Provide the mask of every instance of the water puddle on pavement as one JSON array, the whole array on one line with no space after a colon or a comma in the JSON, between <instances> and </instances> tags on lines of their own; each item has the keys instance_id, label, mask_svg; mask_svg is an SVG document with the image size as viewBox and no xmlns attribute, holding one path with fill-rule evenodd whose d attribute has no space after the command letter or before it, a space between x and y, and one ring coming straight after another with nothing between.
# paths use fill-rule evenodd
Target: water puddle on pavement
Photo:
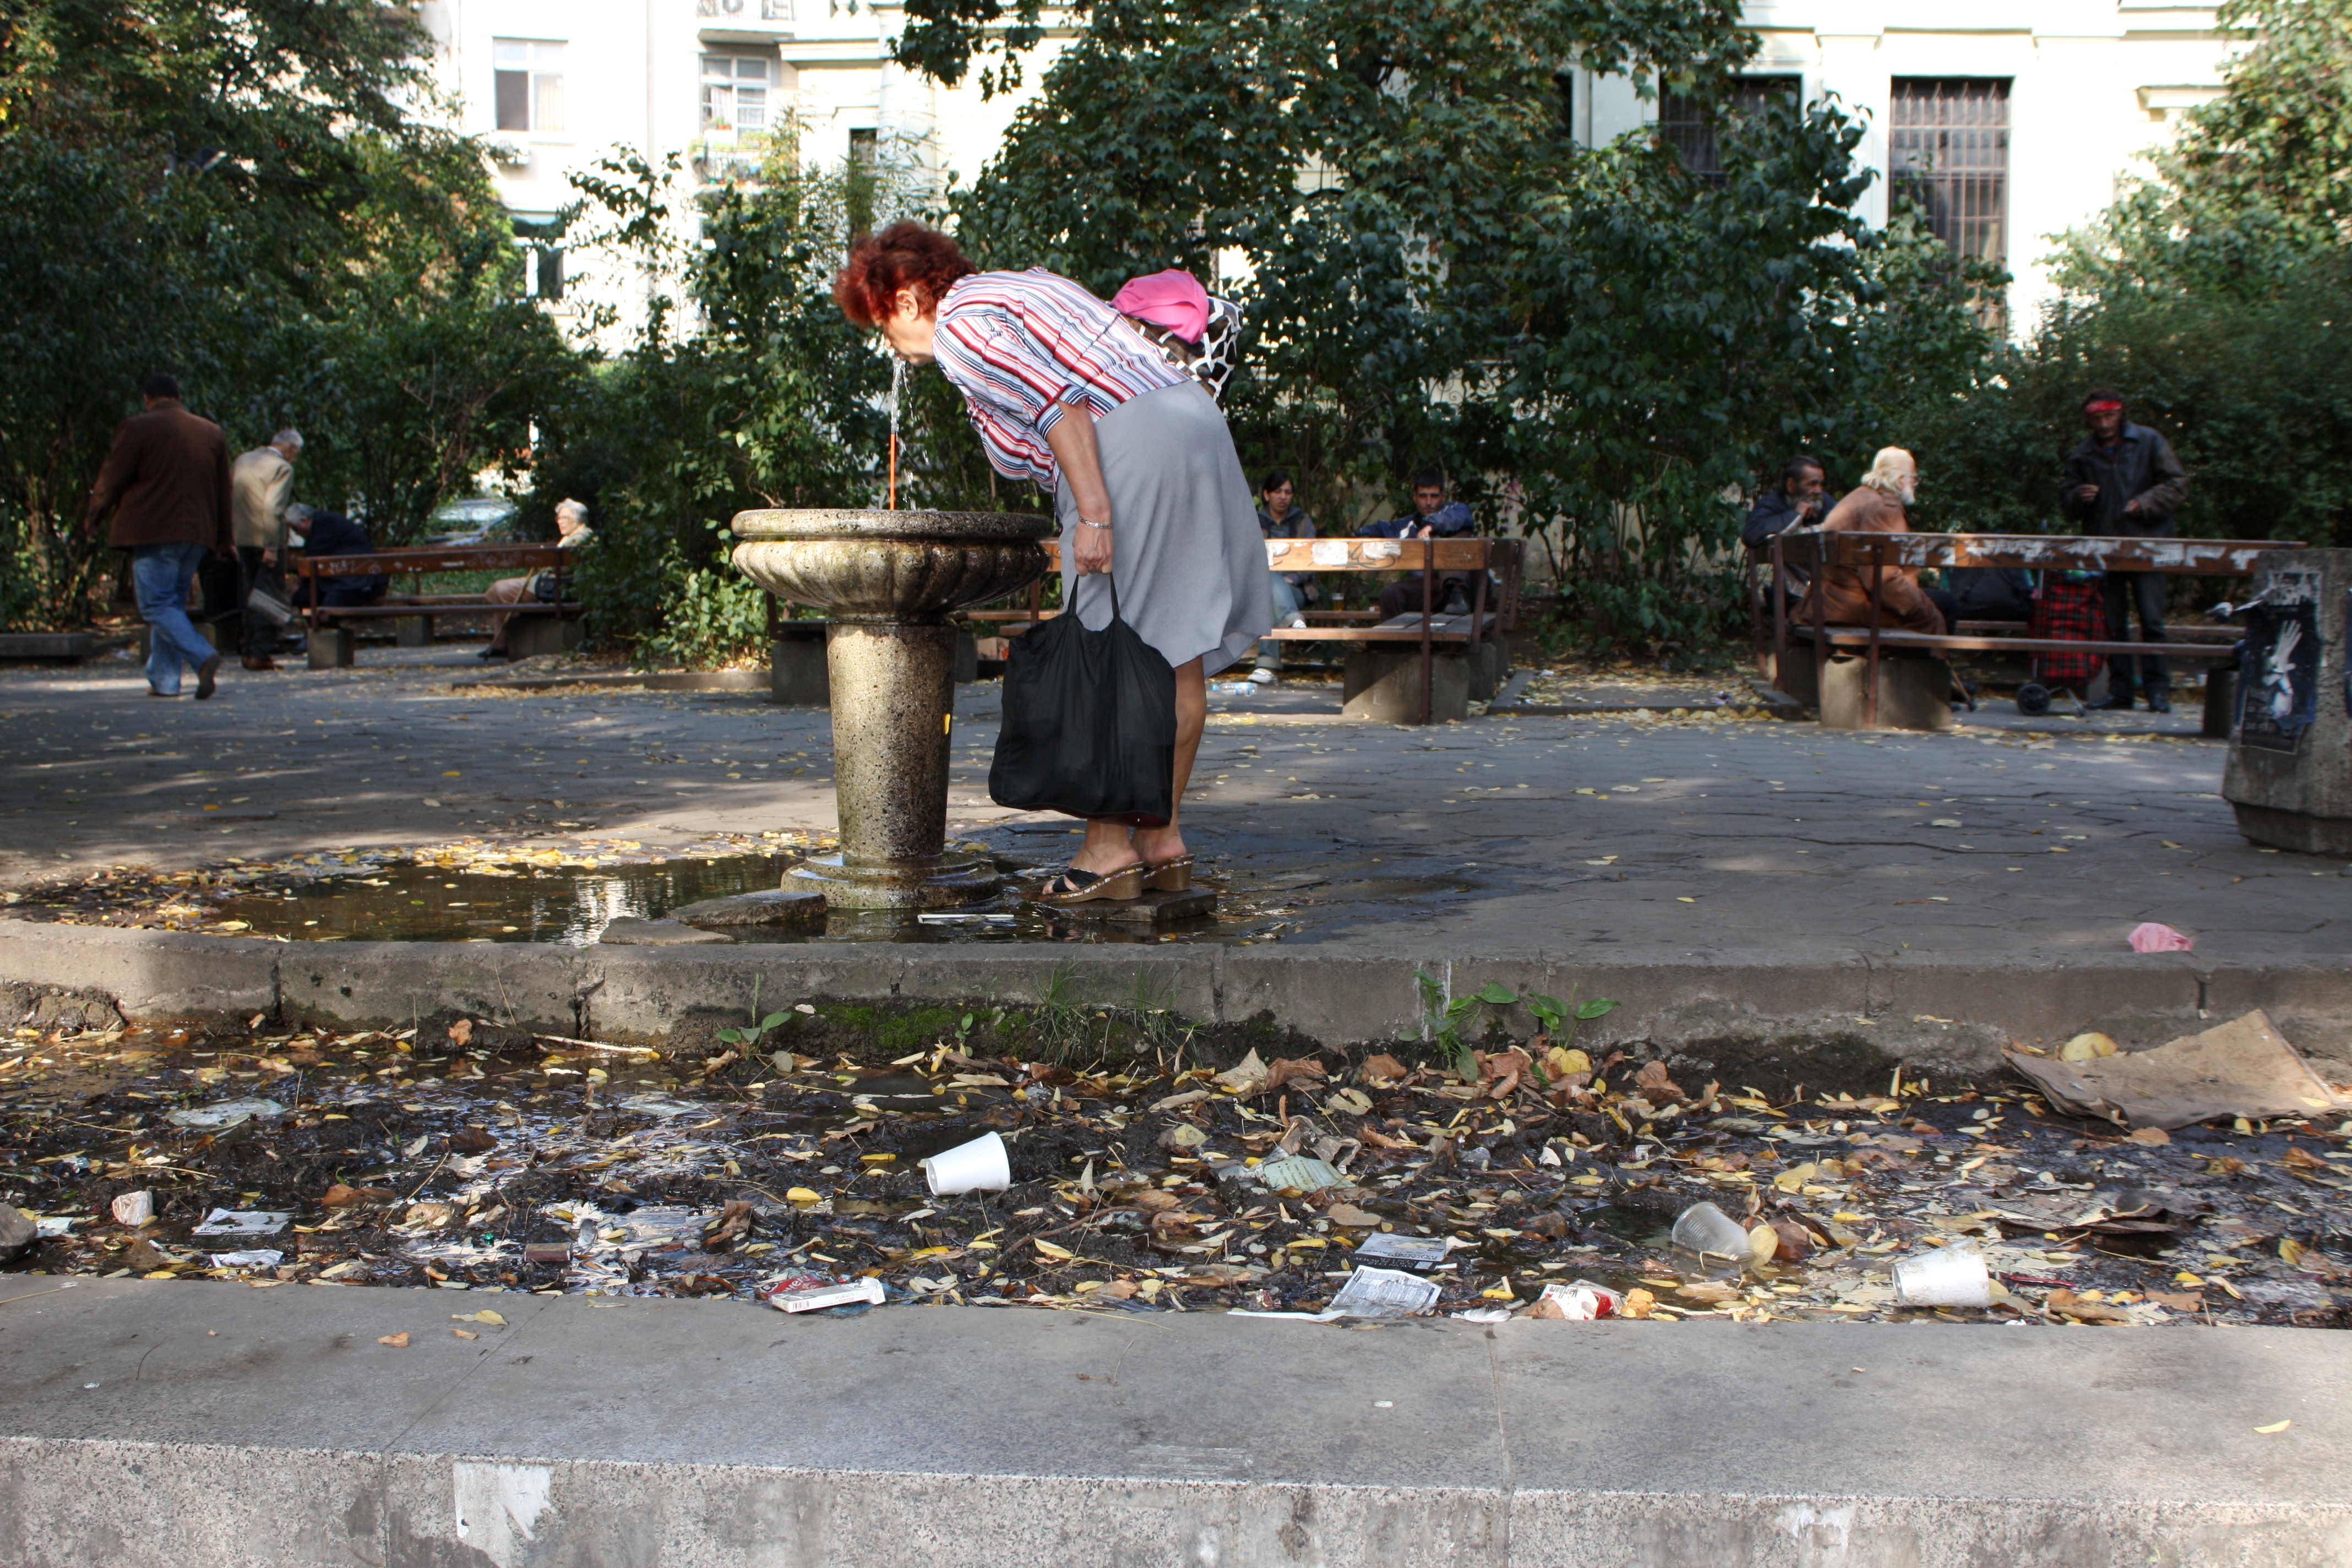
<instances>
[{"instance_id":1,"label":"water puddle on pavement","mask_svg":"<svg viewBox=\"0 0 2352 1568\"><path fill-rule=\"evenodd\" d=\"M281 887L259 889L216 901L210 914L255 935L299 941L386 941L592 943L618 917L657 920L699 901L775 889L796 856L747 854L705 858L675 858L634 864L579 864L383 862ZM822 923L793 927L725 927L725 934L740 942L882 942L928 943L1019 941L1102 942L1243 939L1265 922L1237 911L1154 928L1075 918L1034 905L1009 892L985 903L937 912L953 920L918 921L910 911L833 910Z\"/></svg>"}]
</instances>

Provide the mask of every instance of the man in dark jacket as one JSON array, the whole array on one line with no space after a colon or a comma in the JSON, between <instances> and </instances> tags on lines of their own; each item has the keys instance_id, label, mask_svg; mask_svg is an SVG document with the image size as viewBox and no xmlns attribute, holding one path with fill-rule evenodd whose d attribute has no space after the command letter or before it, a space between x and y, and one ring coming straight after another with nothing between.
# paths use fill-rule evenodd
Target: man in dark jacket
<instances>
[{"instance_id":1,"label":"man in dark jacket","mask_svg":"<svg viewBox=\"0 0 2352 1568\"><path fill-rule=\"evenodd\" d=\"M285 509L285 523L294 545L313 559L341 555L365 555L376 552L366 529L347 516L296 503ZM297 605L308 605L308 591L314 582L320 585L321 608L364 606L373 603L389 587L389 574L378 573L340 577L305 577L294 589L292 598Z\"/></svg>"},{"instance_id":2,"label":"man in dark jacket","mask_svg":"<svg viewBox=\"0 0 2352 1568\"><path fill-rule=\"evenodd\" d=\"M111 512L108 544L128 552L140 613L151 630L146 672L153 697L179 696L184 664L197 670L197 700L212 697L221 658L195 629L186 611L189 584L207 556L234 559L229 458L220 427L186 411L176 379L158 374L143 388L144 412L121 423L87 504L83 529L91 539Z\"/></svg>"},{"instance_id":3,"label":"man in dark jacket","mask_svg":"<svg viewBox=\"0 0 2352 1568\"><path fill-rule=\"evenodd\" d=\"M2066 457L2062 514L2085 536L2170 537L2174 531L2173 515L2185 497L2187 475L2167 440L2156 431L2126 422L2121 394L2101 387L2086 395L2083 412L2090 435ZM2167 580L2158 573L2107 573L2105 578L2106 637L2114 641L2126 637L2131 611L2136 605L2143 643L2165 643L2164 605ZM2118 656L2109 659L2110 692L2102 707L2127 710L2132 705L2135 680L2144 664L2148 710L2169 713L2168 662L2158 656Z\"/></svg>"},{"instance_id":4,"label":"man in dark jacket","mask_svg":"<svg viewBox=\"0 0 2352 1568\"><path fill-rule=\"evenodd\" d=\"M1423 469L1412 475L1413 511L1410 514L1367 524L1359 529L1356 536L1402 539L1454 538L1475 532L1475 520L1467 504L1447 501L1444 477L1436 469ZM1378 602L1384 619L1421 610L1423 599L1422 573L1412 573L1382 592ZM1435 613L1451 616L1469 614L1470 574L1464 573L1441 573L1436 597L1443 601Z\"/></svg>"},{"instance_id":5,"label":"man in dark jacket","mask_svg":"<svg viewBox=\"0 0 2352 1568\"><path fill-rule=\"evenodd\" d=\"M1791 527L1805 528L1817 526L1828 510L1825 490L1825 474L1821 463L1801 455L1785 464L1779 484L1759 498L1742 528L1743 543L1755 548L1766 545L1773 536Z\"/></svg>"}]
</instances>

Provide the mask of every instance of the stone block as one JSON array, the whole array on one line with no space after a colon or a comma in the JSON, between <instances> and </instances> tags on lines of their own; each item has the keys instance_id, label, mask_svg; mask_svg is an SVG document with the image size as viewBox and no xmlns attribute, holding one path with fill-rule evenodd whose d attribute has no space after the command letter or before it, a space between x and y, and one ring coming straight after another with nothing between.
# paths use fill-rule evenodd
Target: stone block
<instances>
[{"instance_id":1,"label":"stone block","mask_svg":"<svg viewBox=\"0 0 2352 1568\"><path fill-rule=\"evenodd\" d=\"M1468 699L1473 701L1491 700L1510 675L1512 668L1507 637L1498 633L1481 641L1475 652L1469 674Z\"/></svg>"},{"instance_id":2,"label":"stone block","mask_svg":"<svg viewBox=\"0 0 2352 1568\"><path fill-rule=\"evenodd\" d=\"M110 996L121 1015L133 1022L275 1012L277 1005L277 962L283 944L250 939L154 931L6 921L0 922L0 981Z\"/></svg>"},{"instance_id":3,"label":"stone block","mask_svg":"<svg viewBox=\"0 0 2352 1568\"><path fill-rule=\"evenodd\" d=\"M1940 658L1900 658L1882 654L1879 663L1877 730L1936 731L1951 729L1955 722L1949 704L1951 676L1948 665ZM1865 656L1840 654L1829 661L1822 692L1817 702L1824 727L1845 730L1865 729L1865 697L1870 662Z\"/></svg>"},{"instance_id":4,"label":"stone block","mask_svg":"<svg viewBox=\"0 0 2352 1568\"><path fill-rule=\"evenodd\" d=\"M2222 795L2232 805L2242 834L2258 844L2311 854L2352 855L2352 687L2347 687L2347 640L2352 640L2352 549L2270 552L2255 574L2255 597L2268 602L2247 620L2255 679L2237 693Z\"/></svg>"},{"instance_id":5,"label":"stone block","mask_svg":"<svg viewBox=\"0 0 2352 1568\"><path fill-rule=\"evenodd\" d=\"M578 1036L587 962L582 949L549 944L392 942L272 944L281 954L279 975L283 1005L289 1020L398 1028L424 1020L464 1015L495 1020L503 1025Z\"/></svg>"},{"instance_id":6,"label":"stone block","mask_svg":"<svg viewBox=\"0 0 2352 1568\"><path fill-rule=\"evenodd\" d=\"M2206 737L2225 739L2230 735L2236 705L2237 676L2235 668L2217 666L2205 676L2200 733Z\"/></svg>"},{"instance_id":7,"label":"stone block","mask_svg":"<svg viewBox=\"0 0 2352 1568\"><path fill-rule=\"evenodd\" d=\"M308 647L309 668L314 670L352 667L355 663L355 638L352 629L342 626L327 626L310 633Z\"/></svg>"},{"instance_id":8,"label":"stone block","mask_svg":"<svg viewBox=\"0 0 2352 1568\"><path fill-rule=\"evenodd\" d=\"M558 615L517 616L508 626L507 647L516 659L571 651L580 647L584 639L584 628L579 616Z\"/></svg>"},{"instance_id":9,"label":"stone block","mask_svg":"<svg viewBox=\"0 0 2352 1568\"><path fill-rule=\"evenodd\" d=\"M1421 661L1417 646L1397 645L1393 647L1356 646L1349 650L1343 668L1343 712L1350 717L1399 724L1421 723L1423 692ZM1467 720L1472 663L1465 651L1436 651L1431 659L1430 719L1433 723Z\"/></svg>"},{"instance_id":10,"label":"stone block","mask_svg":"<svg viewBox=\"0 0 2352 1568\"><path fill-rule=\"evenodd\" d=\"M786 622L772 645L772 700L779 704L823 707L830 705L830 682L823 621Z\"/></svg>"}]
</instances>

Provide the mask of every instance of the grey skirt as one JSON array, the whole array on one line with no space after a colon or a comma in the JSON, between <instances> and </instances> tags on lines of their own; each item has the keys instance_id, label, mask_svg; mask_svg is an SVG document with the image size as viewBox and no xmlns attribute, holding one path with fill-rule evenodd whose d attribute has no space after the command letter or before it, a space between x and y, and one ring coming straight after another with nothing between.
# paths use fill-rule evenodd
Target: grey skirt
<instances>
[{"instance_id":1,"label":"grey skirt","mask_svg":"<svg viewBox=\"0 0 2352 1568\"><path fill-rule=\"evenodd\" d=\"M1270 579L1255 504L1223 417L1205 390L1190 381L1135 396L1099 419L1094 426L1115 524L1113 564L1120 615L1148 644L1177 668L1198 657L1210 675L1243 658L1272 626ZM1111 613L1110 581L1101 574L1076 575L1072 537L1078 524L1070 486L1064 482L1055 497L1065 566L1065 599L1089 630L1108 626Z\"/></svg>"}]
</instances>

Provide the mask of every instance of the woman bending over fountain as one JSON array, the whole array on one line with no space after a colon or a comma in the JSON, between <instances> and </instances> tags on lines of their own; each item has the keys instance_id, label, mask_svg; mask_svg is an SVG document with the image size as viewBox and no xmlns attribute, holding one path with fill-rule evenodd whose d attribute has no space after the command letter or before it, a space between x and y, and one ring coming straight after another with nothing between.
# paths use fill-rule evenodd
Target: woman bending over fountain
<instances>
[{"instance_id":1,"label":"woman bending over fountain","mask_svg":"<svg viewBox=\"0 0 2352 1568\"><path fill-rule=\"evenodd\" d=\"M1178 370L1127 319L1082 287L1045 270L980 272L948 236L908 220L858 240L835 284L835 298L853 322L879 328L892 351L909 363L935 363L962 395L994 471L1053 493L1060 523L1066 607L1091 630L1109 624L1115 536L1120 615L1175 669L1177 721L1172 808L1179 812L1205 722L1205 678L1244 656L1273 623L1268 575L1252 496L1222 415L1200 383ZM1072 865L1039 895L1051 903L1135 897L1147 887L1173 891L1189 887L1192 859L1174 816L1163 827L1133 828L1120 817L1092 818Z\"/></svg>"}]
</instances>

